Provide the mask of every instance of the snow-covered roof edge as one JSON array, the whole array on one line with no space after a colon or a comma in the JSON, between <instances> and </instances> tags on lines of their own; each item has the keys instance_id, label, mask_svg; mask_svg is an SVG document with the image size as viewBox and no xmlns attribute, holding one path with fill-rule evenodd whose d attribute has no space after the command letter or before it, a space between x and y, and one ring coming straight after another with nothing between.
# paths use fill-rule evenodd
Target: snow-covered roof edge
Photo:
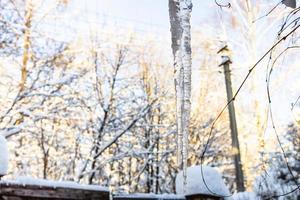
<instances>
[{"instance_id":1,"label":"snow-covered roof edge","mask_svg":"<svg viewBox=\"0 0 300 200\"><path fill-rule=\"evenodd\" d=\"M29 177L19 177L15 180L4 180L0 181L0 184L14 185L31 186L49 187L54 188L65 188L74 189L89 190L98 191L109 192L109 188L98 185L92 185L80 184L75 182L69 181L54 181L42 179L36 179Z\"/></svg>"}]
</instances>

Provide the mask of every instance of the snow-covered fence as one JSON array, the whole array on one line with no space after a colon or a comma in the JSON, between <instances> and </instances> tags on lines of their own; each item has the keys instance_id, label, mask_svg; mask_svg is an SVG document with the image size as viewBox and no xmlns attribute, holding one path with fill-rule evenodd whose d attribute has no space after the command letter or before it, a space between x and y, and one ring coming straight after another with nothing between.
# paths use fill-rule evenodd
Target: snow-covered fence
<instances>
[{"instance_id":1,"label":"snow-covered fence","mask_svg":"<svg viewBox=\"0 0 300 200\"><path fill-rule=\"evenodd\" d=\"M108 189L97 185L83 185L73 182L62 182L28 178L26 177L20 177L16 180L12 181L0 181L0 200L47 200L51 199L70 200L109 200L111 195ZM179 173L176 179L176 190L177 194L142 194L120 195L114 195L112 200L223 200L228 198L222 198L231 196L229 191L222 179L222 176L213 168L205 166L202 167L198 166L194 166L187 169L187 185L183 189L183 172Z\"/></svg>"},{"instance_id":2,"label":"snow-covered fence","mask_svg":"<svg viewBox=\"0 0 300 200\"><path fill-rule=\"evenodd\" d=\"M180 195L164 194L160 195L150 194L135 194L131 195L114 196L113 199L114 200L221 200L222 198L204 194L190 195L185 197L185 196Z\"/></svg>"},{"instance_id":3,"label":"snow-covered fence","mask_svg":"<svg viewBox=\"0 0 300 200\"><path fill-rule=\"evenodd\" d=\"M113 200L186 200L186 198L185 197L181 195L169 194L158 194L160 195L154 194L132 194L130 195L121 195L115 196L114 195Z\"/></svg>"},{"instance_id":4,"label":"snow-covered fence","mask_svg":"<svg viewBox=\"0 0 300 200\"><path fill-rule=\"evenodd\" d=\"M98 186L81 185L76 183L70 182L58 182L41 180L27 179L26 180L8 181L0 181L0 200L47 200L51 199L53 200L57 199L58 200L109 200L110 193L109 193L108 189Z\"/></svg>"},{"instance_id":5,"label":"snow-covered fence","mask_svg":"<svg viewBox=\"0 0 300 200\"><path fill-rule=\"evenodd\" d=\"M182 171L177 174L176 181L176 191L177 195L173 194L164 194L160 195L152 194L137 194L117 196L112 197L115 200L218 200L231 199L225 197L230 197L231 195L222 178L221 174L215 169L211 167L205 166L194 166L187 168L187 172L186 177L187 183L184 187L183 181L184 183L184 176Z\"/></svg>"}]
</instances>

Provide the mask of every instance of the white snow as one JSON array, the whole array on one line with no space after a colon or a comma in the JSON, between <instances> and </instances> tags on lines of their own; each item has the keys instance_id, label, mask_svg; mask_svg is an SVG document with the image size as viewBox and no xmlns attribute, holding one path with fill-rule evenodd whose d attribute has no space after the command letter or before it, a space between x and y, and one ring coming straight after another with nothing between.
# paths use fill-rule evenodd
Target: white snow
<instances>
[{"instance_id":1,"label":"white snow","mask_svg":"<svg viewBox=\"0 0 300 200\"><path fill-rule=\"evenodd\" d=\"M215 169L211 167L205 166L202 167L203 169L204 179L208 187L208 189L206 186L203 181L202 177L201 172L201 166L194 166L187 168L187 184L185 190L185 195L204 194L219 196L227 196L231 195L223 180L222 177L219 172ZM179 194L184 194L183 181L183 173L182 171L177 175L176 180L176 193ZM213 193L209 192L212 191Z\"/></svg>"},{"instance_id":2,"label":"white snow","mask_svg":"<svg viewBox=\"0 0 300 200\"><path fill-rule=\"evenodd\" d=\"M259 200L261 199L254 194L256 193L250 192L241 192L233 194L233 197L232 195L233 200Z\"/></svg>"},{"instance_id":3,"label":"white snow","mask_svg":"<svg viewBox=\"0 0 300 200\"><path fill-rule=\"evenodd\" d=\"M42 179L35 179L31 177L19 177L15 180L10 180L0 181L0 183L9 184L14 184L26 186L27 185L31 185L44 187L61 188L79 189L86 190L103 191L107 191L108 193L109 189L106 187L105 187L97 185L88 185L80 184L75 182L67 181L54 181Z\"/></svg>"},{"instance_id":4,"label":"white snow","mask_svg":"<svg viewBox=\"0 0 300 200\"><path fill-rule=\"evenodd\" d=\"M221 59L221 64L218 66L221 66L228 62L231 62L229 57L227 56L222 56Z\"/></svg>"},{"instance_id":5,"label":"white snow","mask_svg":"<svg viewBox=\"0 0 300 200\"><path fill-rule=\"evenodd\" d=\"M5 137L0 134L0 177L1 175L5 175L7 174L8 166L8 159L9 161L8 155L8 151L7 142L5 138Z\"/></svg>"},{"instance_id":6,"label":"white snow","mask_svg":"<svg viewBox=\"0 0 300 200\"><path fill-rule=\"evenodd\" d=\"M165 199L179 199L181 200L186 198L182 195L170 194L162 194L146 193L134 193L136 194L122 195L116 195L117 197L128 198L134 198L132 199L136 198L139 199L146 198L144 199L148 198Z\"/></svg>"},{"instance_id":7,"label":"white snow","mask_svg":"<svg viewBox=\"0 0 300 200\"><path fill-rule=\"evenodd\" d=\"M27 123L22 122L24 123L22 123L19 125L12 127L11 126L9 130L1 130L0 136L1 134L2 136L7 138L21 131L22 129L26 124Z\"/></svg>"}]
</instances>

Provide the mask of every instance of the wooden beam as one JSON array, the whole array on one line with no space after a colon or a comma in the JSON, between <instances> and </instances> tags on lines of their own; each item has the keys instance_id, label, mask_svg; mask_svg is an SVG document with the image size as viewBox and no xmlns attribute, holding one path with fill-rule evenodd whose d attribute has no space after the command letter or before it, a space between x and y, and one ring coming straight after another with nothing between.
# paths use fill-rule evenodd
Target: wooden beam
<instances>
[{"instance_id":1,"label":"wooden beam","mask_svg":"<svg viewBox=\"0 0 300 200\"><path fill-rule=\"evenodd\" d=\"M46 200L50 199L71 200L109 200L109 192L107 191L90 190L80 189L67 188L57 187L39 186L33 185L28 185L24 186L19 184L6 184L0 183L0 199L9 200L19 199L24 200Z\"/></svg>"}]
</instances>

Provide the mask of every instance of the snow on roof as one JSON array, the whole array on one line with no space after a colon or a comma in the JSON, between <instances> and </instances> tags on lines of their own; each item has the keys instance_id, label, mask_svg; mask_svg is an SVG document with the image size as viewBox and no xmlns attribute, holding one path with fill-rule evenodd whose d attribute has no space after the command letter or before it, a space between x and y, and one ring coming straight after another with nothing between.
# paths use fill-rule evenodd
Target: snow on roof
<instances>
[{"instance_id":1,"label":"snow on roof","mask_svg":"<svg viewBox=\"0 0 300 200\"><path fill-rule=\"evenodd\" d=\"M2 175L6 175L8 168L8 150L7 143L5 137L0 134L0 176Z\"/></svg>"},{"instance_id":2,"label":"snow on roof","mask_svg":"<svg viewBox=\"0 0 300 200\"><path fill-rule=\"evenodd\" d=\"M256 193L250 192L241 192L233 194L232 198L234 199L232 200L256 200L260 199L254 194Z\"/></svg>"},{"instance_id":3,"label":"snow on roof","mask_svg":"<svg viewBox=\"0 0 300 200\"><path fill-rule=\"evenodd\" d=\"M116 197L121 198L126 198L135 199L133 198L142 199L150 198L161 199L176 199L181 200L186 198L182 195L170 194L162 194L146 193L136 193L134 194L120 194L116 195Z\"/></svg>"},{"instance_id":4,"label":"snow on roof","mask_svg":"<svg viewBox=\"0 0 300 200\"><path fill-rule=\"evenodd\" d=\"M0 184L14 184L26 186L27 185L45 187L60 188L79 189L85 190L104 191L109 192L109 189L106 187L101 186L97 185L88 185L80 184L75 182L69 181L54 181L42 179L35 179L31 177L19 177L15 180L6 180L0 181Z\"/></svg>"},{"instance_id":5,"label":"snow on roof","mask_svg":"<svg viewBox=\"0 0 300 200\"><path fill-rule=\"evenodd\" d=\"M218 171L211 167L205 166L202 167L205 181L209 189L207 189L207 188L203 181L201 173L201 166L193 166L188 168L187 169L187 183L185 195L189 195L202 194L217 196L227 196L231 195L223 180L222 177ZM184 194L183 183L183 173L182 171L177 175L176 180L176 193L179 194ZM212 191L213 193L209 192Z\"/></svg>"}]
</instances>

